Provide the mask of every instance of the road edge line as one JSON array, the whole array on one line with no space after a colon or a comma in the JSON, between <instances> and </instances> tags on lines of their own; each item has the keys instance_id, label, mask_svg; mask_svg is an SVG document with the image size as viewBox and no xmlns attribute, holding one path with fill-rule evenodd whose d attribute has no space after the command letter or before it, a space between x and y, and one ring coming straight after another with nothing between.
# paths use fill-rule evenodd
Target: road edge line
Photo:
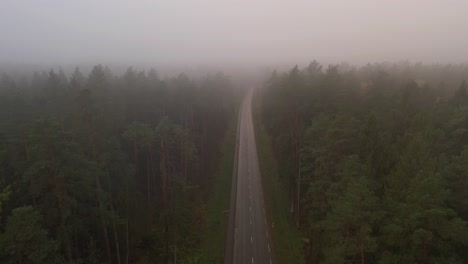
<instances>
[{"instance_id":1,"label":"road edge line","mask_svg":"<svg viewBox=\"0 0 468 264\"><path fill-rule=\"evenodd\" d=\"M227 239L225 243L225 249L224 264L233 264L234 240L235 216L236 212L237 188L238 164L239 149L240 133L240 119L242 112L243 107L245 103L245 94L238 112L237 123L236 144L234 158L233 169L233 173L231 187L230 204L229 215L229 219Z\"/></svg>"}]
</instances>

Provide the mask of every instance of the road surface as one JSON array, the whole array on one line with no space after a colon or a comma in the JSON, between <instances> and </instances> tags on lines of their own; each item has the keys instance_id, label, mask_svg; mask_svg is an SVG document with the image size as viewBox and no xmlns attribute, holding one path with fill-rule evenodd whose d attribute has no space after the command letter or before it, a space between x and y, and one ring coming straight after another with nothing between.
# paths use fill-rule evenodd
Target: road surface
<instances>
[{"instance_id":1,"label":"road surface","mask_svg":"<svg viewBox=\"0 0 468 264\"><path fill-rule=\"evenodd\" d=\"M238 123L237 148L236 152L237 158L235 165L233 180L233 190L231 196L230 225L228 229L228 240L226 244L226 250L225 263L244 264L254 263L267 264L273 263L273 256L271 238L266 218L260 174L257 154L251 108L253 90L250 90L244 100L242 105Z\"/></svg>"}]
</instances>

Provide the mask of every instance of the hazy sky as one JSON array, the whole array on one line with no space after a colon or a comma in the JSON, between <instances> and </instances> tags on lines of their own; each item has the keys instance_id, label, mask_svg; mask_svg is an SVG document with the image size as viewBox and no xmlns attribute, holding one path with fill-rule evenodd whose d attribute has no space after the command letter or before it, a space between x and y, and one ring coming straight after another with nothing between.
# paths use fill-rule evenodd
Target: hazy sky
<instances>
[{"instance_id":1,"label":"hazy sky","mask_svg":"<svg viewBox=\"0 0 468 264\"><path fill-rule=\"evenodd\" d=\"M346 61L359 64L383 60L394 61L404 60L430 62L468 62L468 0L235 0L0 0L0 63L26 63L30 64L53 63L71 64L82 63L110 63L168 65L213 64L281 64L304 63L313 59L331 63Z\"/></svg>"}]
</instances>

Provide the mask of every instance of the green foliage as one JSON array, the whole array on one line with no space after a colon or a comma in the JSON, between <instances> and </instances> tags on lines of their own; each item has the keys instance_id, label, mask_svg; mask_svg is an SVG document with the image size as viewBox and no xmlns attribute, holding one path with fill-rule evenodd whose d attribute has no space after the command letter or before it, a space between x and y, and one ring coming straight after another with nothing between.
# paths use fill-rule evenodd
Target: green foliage
<instances>
[{"instance_id":1,"label":"green foliage","mask_svg":"<svg viewBox=\"0 0 468 264\"><path fill-rule=\"evenodd\" d=\"M50 252L70 263L153 263L168 263L175 257L180 261L198 260L203 230L191 228L201 226L206 216L206 198L214 187L208 180L218 162L219 148L234 112L234 106L237 101L228 78L221 73L196 81L183 74L173 78L161 79L153 68L148 73L131 68L122 76L114 76L108 67L97 64L86 78L77 67L69 79L62 70L33 74L30 84L5 75L0 82L0 232L9 235L2 240L3 246L10 242L15 225L5 220L17 207L30 206L32 211L21 214L32 214L30 224L37 234L30 238L35 245L42 241L51 248ZM16 252L2 252L6 259L18 262ZM24 264L31 254L37 254L24 251ZM48 263L40 256L35 263ZM49 254L45 248L36 247L37 250Z\"/></svg>"},{"instance_id":2,"label":"green foliage","mask_svg":"<svg viewBox=\"0 0 468 264\"><path fill-rule=\"evenodd\" d=\"M275 72L260 93L263 122L274 143L274 153L280 162L279 169L286 182L293 182L293 186L287 186L295 212L296 223L307 238L304 253L307 263L462 263L468 260L466 253L468 233L467 226L466 172L468 140L466 130L468 123L466 82L460 81L455 73L458 69L442 78L436 76L442 69L437 66L409 65L370 65L360 68L350 68L345 65L331 65L324 72L319 64L315 61L303 70L294 67L290 72L280 75ZM303 120L304 126L297 126L293 119ZM442 82L451 83L450 88L442 86Z\"/></svg>"},{"instance_id":3,"label":"green foliage","mask_svg":"<svg viewBox=\"0 0 468 264\"><path fill-rule=\"evenodd\" d=\"M272 150L273 146L270 138L261 124L260 119L258 106L254 108L255 114L255 133L260 169L262 176L262 183L265 193L266 211L271 222L272 228L271 228L273 243L273 248L277 263L302 263L301 247L302 247L301 235L294 226L293 220L289 214L289 206L287 193L284 188L285 184L281 180L278 174L278 167Z\"/></svg>"},{"instance_id":4,"label":"green foliage","mask_svg":"<svg viewBox=\"0 0 468 264\"><path fill-rule=\"evenodd\" d=\"M444 174L446 178L453 193L453 197L452 195L449 202L457 212L459 212L463 219L468 219L468 194L466 190L468 189L468 147L465 147L459 156L453 156L452 161L445 167Z\"/></svg>"},{"instance_id":5,"label":"green foliage","mask_svg":"<svg viewBox=\"0 0 468 264\"><path fill-rule=\"evenodd\" d=\"M325 228L329 238L324 250L324 263L344 263L356 258L356 255L365 260L367 255L374 252L377 248L377 240L373 233L374 228L381 215L378 205L378 199L370 189L367 169L359 160L357 156L350 156L345 162L341 180L334 184L329 193L330 212L325 219Z\"/></svg>"},{"instance_id":6,"label":"green foliage","mask_svg":"<svg viewBox=\"0 0 468 264\"><path fill-rule=\"evenodd\" d=\"M5 232L0 235L0 244L1 252L7 256L6 261L10 263L65 263L58 253L58 245L55 241L48 239L47 232L42 226L42 218L39 212L30 206L15 208L12 213L8 218L7 224L5 228Z\"/></svg>"},{"instance_id":7,"label":"green foliage","mask_svg":"<svg viewBox=\"0 0 468 264\"><path fill-rule=\"evenodd\" d=\"M0 217L2 214L3 205L8 201L9 197L11 194L11 188L10 186L6 186L0 193ZM1 221L2 221L1 217L0 220Z\"/></svg>"},{"instance_id":8,"label":"green foliage","mask_svg":"<svg viewBox=\"0 0 468 264\"><path fill-rule=\"evenodd\" d=\"M233 172L236 138L236 134L237 120L234 115L230 127L224 141L221 159L217 170L213 177L213 192L210 196L207 205L203 210L206 210L206 216L202 221L204 233L200 253L200 257L186 262L195 264L202 263L224 263L224 258L225 244L229 218L228 209L229 211L232 178Z\"/></svg>"}]
</instances>

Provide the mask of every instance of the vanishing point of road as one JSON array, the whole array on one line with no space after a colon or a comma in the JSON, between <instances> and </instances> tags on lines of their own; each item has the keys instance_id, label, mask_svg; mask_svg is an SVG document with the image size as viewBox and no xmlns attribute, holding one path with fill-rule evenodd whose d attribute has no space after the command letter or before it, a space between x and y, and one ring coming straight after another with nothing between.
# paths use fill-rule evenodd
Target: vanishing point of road
<instances>
[{"instance_id":1,"label":"vanishing point of road","mask_svg":"<svg viewBox=\"0 0 468 264\"><path fill-rule=\"evenodd\" d=\"M232 191L231 195L230 216L226 247L225 264L248 264L252 263L267 264L273 263L273 256L271 238L265 211L262 187L257 154L251 107L252 101L253 89L251 89L243 101L241 108L238 123L236 158L233 179Z\"/></svg>"}]
</instances>

